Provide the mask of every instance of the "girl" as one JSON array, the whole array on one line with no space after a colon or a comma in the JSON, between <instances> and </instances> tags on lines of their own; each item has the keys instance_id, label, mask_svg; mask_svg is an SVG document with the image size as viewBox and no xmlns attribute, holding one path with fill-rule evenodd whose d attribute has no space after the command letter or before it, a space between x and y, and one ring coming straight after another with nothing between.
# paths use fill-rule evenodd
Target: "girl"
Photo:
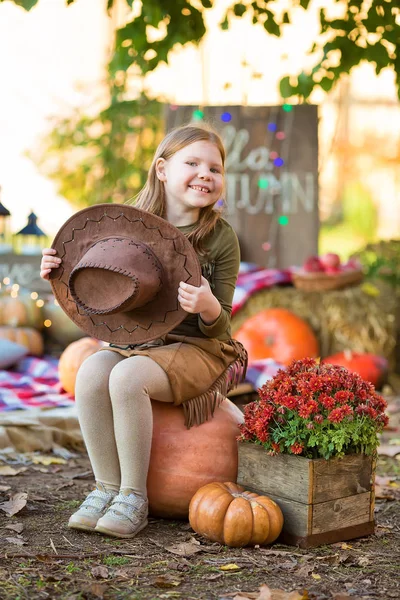
<instances>
[{"instance_id":1,"label":"girl","mask_svg":"<svg viewBox=\"0 0 400 600\"><path fill-rule=\"evenodd\" d=\"M181 281L177 294L180 305L188 314L184 321L167 336L146 344L123 348L113 345L89 357L81 366L76 381L76 402L81 428L96 482L96 487L69 520L69 527L99 532L118 537L133 537L147 525L148 506L146 484L152 437L152 412L150 399L183 405L186 425L199 424L211 416L217 401L245 371L246 354L244 348L231 338L230 327L231 307L240 261L237 236L215 207L224 192L224 147L218 134L207 126L188 125L171 131L159 145L149 171L147 182L134 201L136 207L165 218L188 237L199 257L203 275L199 288ZM44 249L40 276L47 280L52 269L61 264L53 249ZM203 393L199 386L203 373L215 372L209 393ZM165 368L165 346L171 351L171 359ZM164 360L160 361L160 345ZM216 371L210 370L210 365L215 365Z\"/></svg>"}]
</instances>

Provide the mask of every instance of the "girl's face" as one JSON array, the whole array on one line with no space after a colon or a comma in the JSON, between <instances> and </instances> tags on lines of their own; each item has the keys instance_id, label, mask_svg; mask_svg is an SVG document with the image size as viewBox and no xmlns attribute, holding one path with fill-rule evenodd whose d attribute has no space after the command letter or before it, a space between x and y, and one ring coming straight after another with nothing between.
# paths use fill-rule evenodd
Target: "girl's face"
<instances>
[{"instance_id":1,"label":"girl's face","mask_svg":"<svg viewBox=\"0 0 400 600\"><path fill-rule=\"evenodd\" d=\"M177 152L168 160L161 158L156 163L157 176L164 184L167 208L167 213L177 218L186 216L191 218L190 222L195 222L199 217L200 209L216 203L221 197L224 185L224 172L221 155L216 145L208 141L197 141L183 148Z\"/></svg>"}]
</instances>

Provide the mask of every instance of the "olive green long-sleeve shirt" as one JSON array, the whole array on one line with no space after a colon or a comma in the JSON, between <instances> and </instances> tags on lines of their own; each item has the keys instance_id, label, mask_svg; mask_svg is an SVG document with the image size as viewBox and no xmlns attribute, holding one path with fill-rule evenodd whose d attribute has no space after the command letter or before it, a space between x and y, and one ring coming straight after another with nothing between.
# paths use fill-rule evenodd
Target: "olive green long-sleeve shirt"
<instances>
[{"instance_id":1,"label":"olive green long-sleeve shirt","mask_svg":"<svg viewBox=\"0 0 400 600\"><path fill-rule=\"evenodd\" d=\"M220 303L222 309L220 315L212 324L208 325L203 322L199 314L190 314L170 333L187 336L211 338L217 338L223 341L231 338L231 332L230 328L233 296L238 274L240 262L240 253L237 235L227 221L221 218L217 223L214 230L205 241L207 256L199 256L203 276L208 280L213 293ZM195 225L177 227L184 234L189 233Z\"/></svg>"}]
</instances>

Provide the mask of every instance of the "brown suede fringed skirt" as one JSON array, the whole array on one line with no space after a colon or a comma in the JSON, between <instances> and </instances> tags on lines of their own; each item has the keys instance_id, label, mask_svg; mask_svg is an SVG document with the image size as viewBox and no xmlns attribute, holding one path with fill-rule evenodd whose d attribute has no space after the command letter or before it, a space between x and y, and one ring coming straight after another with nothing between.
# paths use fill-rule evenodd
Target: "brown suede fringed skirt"
<instances>
[{"instance_id":1,"label":"brown suede fringed skirt","mask_svg":"<svg viewBox=\"0 0 400 600\"><path fill-rule=\"evenodd\" d=\"M247 366L247 352L239 341L232 339L223 341L213 338L201 338L167 334L165 337L152 343L134 347L130 346L126 347L113 345L107 346L101 349L117 352L127 358L136 355L148 356L161 366L167 374L173 391L175 405L182 405L185 421L185 425L189 428L195 425L199 425L213 416L215 410L223 400L228 392L236 387L245 377Z\"/></svg>"}]
</instances>

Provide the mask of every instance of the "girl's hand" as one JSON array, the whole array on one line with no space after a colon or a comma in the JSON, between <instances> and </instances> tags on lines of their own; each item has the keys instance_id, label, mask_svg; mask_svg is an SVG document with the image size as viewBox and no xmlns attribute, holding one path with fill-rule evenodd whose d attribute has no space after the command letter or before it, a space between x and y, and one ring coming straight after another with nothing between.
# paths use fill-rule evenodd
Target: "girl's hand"
<instances>
[{"instance_id":1,"label":"girl's hand","mask_svg":"<svg viewBox=\"0 0 400 600\"><path fill-rule=\"evenodd\" d=\"M50 273L53 268L57 268L61 265L62 260L56 256L56 250L51 248L46 248L42 250L42 258L40 270L40 277L48 281Z\"/></svg>"},{"instance_id":2,"label":"girl's hand","mask_svg":"<svg viewBox=\"0 0 400 600\"><path fill-rule=\"evenodd\" d=\"M208 282L202 275L201 282L201 286L197 287L180 281L178 292L178 300L182 308L189 313L199 313L205 321L209 320L213 321L218 317L221 310L221 307L219 302L212 292ZM206 318L205 320L203 317L203 313Z\"/></svg>"}]
</instances>

